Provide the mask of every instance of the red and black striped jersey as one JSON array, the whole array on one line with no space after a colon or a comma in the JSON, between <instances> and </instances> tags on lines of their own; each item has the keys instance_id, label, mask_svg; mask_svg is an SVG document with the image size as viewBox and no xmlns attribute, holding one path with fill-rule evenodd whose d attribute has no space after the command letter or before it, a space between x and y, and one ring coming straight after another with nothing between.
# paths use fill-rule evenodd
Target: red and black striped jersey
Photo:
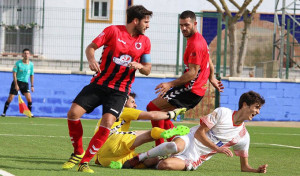
<instances>
[{"instance_id":1,"label":"red and black striped jersey","mask_svg":"<svg viewBox=\"0 0 300 176\"><path fill-rule=\"evenodd\" d=\"M103 46L103 52L100 61L100 65L101 73L99 73L94 77L92 78L91 82L95 82L99 85L103 85L116 90L129 93L131 90L131 85L134 81L135 77L135 69L129 69L128 64L133 61L137 62L141 62L141 56L144 54L150 54L151 44L149 38L144 35L139 35L135 37L131 36L124 25L113 25L104 29L93 41L98 47Z\"/></svg>"}]
</instances>

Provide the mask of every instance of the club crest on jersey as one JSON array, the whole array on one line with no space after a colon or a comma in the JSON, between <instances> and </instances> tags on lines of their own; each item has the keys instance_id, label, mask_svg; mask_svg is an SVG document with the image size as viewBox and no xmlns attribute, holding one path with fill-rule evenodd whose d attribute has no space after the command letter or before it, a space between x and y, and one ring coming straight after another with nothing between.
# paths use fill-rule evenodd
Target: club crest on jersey
<instances>
[{"instance_id":1,"label":"club crest on jersey","mask_svg":"<svg viewBox=\"0 0 300 176\"><path fill-rule=\"evenodd\" d=\"M113 59L114 62L119 65L126 66L126 68L131 61L132 61L132 57L129 55L121 55L119 58L115 57Z\"/></svg>"},{"instance_id":2,"label":"club crest on jersey","mask_svg":"<svg viewBox=\"0 0 300 176\"><path fill-rule=\"evenodd\" d=\"M142 45L142 43L138 42L136 42L135 45L136 49L139 49L137 50L141 49Z\"/></svg>"}]
</instances>

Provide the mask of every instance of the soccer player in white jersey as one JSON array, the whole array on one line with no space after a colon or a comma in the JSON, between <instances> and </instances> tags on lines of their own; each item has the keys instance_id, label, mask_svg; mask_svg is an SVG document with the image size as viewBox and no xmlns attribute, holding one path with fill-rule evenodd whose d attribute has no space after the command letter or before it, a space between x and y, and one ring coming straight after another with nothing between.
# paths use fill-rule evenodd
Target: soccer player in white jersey
<instances>
[{"instance_id":1,"label":"soccer player in white jersey","mask_svg":"<svg viewBox=\"0 0 300 176\"><path fill-rule=\"evenodd\" d=\"M158 161L157 168L163 170L195 170L205 161L209 160L215 153L223 153L232 158L233 154L229 148L232 146L235 154L240 157L241 167L241 172L247 172L266 173L268 164L260 165L257 169L251 167L248 162L248 152L250 141L249 133L246 130L244 122L246 120L252 120L255 115L259 114L261 108L265 101L259 94L253 91L249 91L249 92L242 94L239 101L239 110L235 111L224 107L217 108L210 114L200 119L200 125L191 128L190 133L184 136L178 136L171 142L164 143L144 153L142 153L132 159L125 162L122 168L133 168L142 161L159 156L165 156L171 154L170 158Z\"/></svg>"}]
</instances>

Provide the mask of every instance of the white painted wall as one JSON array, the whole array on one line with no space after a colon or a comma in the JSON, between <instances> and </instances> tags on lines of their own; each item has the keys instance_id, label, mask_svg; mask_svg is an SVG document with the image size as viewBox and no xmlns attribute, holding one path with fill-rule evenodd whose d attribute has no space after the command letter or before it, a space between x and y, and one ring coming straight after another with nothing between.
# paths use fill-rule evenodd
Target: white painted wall
<instances>
[{"instance_id":1,"label":"white painted wall","mask_svg":"<svg viewBox=\"0 0 300 176\"><path fill-rule=\"evenodd\" d=\"M81 23L81 9L85 7L86 0L45 0L45 5L46 9L45 14L45 24L43 44L43 54L46 59L73 60L80 60ZM152 63L159 64L176 64L177 34L177 22L178 14L185 10L191 10L197 12L208 10L214 11L215 7L205 0L133 0L134 4L139 4L143 5L148 9L154 12L153 16L150 23L150 28L146 31L146 35L150 38L152 45L151 56L152 54ZM100 23L85 23L84 48L106 27L112 24ZM114 0L113 5L113 24L125 24L125 20L126 0ZM265 12L274 13L275 4L275 0L264 0L262 4L258 9L257 12ZM96 53L96 59L100 58L102 49L99 49ZM251 10L258 0L253 0L249 7ZM230 9L235 10L235 7L226 1ZM286 0L286 4L290 4L294 0ZM237 0L237 3L241 5L244 0ZM278 4L282 5L282 0ZM85 55L84 56L84 60L86 60Z\"/></svg>"}]
</instances>

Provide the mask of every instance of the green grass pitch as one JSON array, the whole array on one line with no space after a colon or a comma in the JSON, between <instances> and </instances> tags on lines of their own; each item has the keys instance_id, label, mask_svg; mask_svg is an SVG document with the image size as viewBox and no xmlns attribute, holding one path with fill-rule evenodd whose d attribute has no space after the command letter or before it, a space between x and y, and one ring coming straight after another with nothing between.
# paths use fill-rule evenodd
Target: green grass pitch
<instances>
[{"instance_id":1,"label":"green grass pitch","mask_svg":"<svg viewBox=\"0 0 300 176\"><path fill-rule=\"evenodd\" d=\"M32 118L32 119L16 117L0 117L0 169L15 175L20 176L26 175L31 176L60 176L91 175L86 173L78 173L75 168L67 171L61 169L62 164L68 159L73 150L68 134L67 122L66 119L47 118ZM269 164L267 175L276 175L280 176L293 175L300 175L300 128L266 127L247 127L250 134L251 140L249 155L249 164L256 169L260 164ZM101 175L110 176L123 175L138 176L140 175L147 176L160 175L158 176L173 175L179 176L198 175L204 176L217 175L227 176L256 175L255 173L244 173L240 172L239 157L228 158L223 154L216 154L213 158L206 162L195 171L163 171L146 169L140 170L136 169L126 170L103 168L95 165L92 160L90 163L91 168L95 171L95 175ZM82 120L84 131L84 147L86 148L96 126L97 120ZM134 122L132 125L132 130L146 130L151 128L150 122ZM145 151L151 148L155 144L153 142L145 144L138 148L139 152ZM196 124L184 124L190 127Z\"/></svg>"}]
</instances>

